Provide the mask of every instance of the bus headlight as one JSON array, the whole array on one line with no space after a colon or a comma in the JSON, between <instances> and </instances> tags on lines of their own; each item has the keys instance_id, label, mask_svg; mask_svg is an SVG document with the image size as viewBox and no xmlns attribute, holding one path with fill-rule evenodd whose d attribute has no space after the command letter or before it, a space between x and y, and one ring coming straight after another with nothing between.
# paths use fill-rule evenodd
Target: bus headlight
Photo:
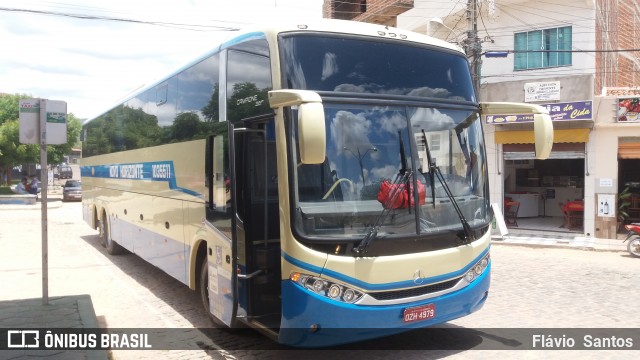
<instances>
[{"instance_id":1,"label":"bus headlight","mask_svg":"<svg viewBox=\"0 0 640 360\"><path fill-rule=\"evenodd\" d=\"M490 261L490 256L488 252L486 256L485 256L468 270L464 277L467 282L470 283L472 282L483 273L488 266Z\"/></svg>"},{"instance_id":2,"label":"bus headlight","mask_svg":"<svg viewBox=\"0 0 640 360\"><path fill-rule=\"evenodd\" d=\"M311 275L295 272L290 275L289 279L308 290L331 299L347 303L353 303L360 299L364 294L357 290L353 289L348 286L316 277Z\"/></svg>"}]
</instances>

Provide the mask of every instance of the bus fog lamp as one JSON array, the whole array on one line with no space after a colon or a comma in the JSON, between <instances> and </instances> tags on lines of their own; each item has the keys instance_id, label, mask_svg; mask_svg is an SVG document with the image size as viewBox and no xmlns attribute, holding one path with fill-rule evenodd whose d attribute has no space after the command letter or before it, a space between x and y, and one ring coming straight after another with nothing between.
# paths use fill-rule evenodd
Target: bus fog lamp
<instances>
[{"instance_id":1,"label":"bus fog lamp","mask_svg":"<svg viewBox=\"0 0 640 360\"><path fill-rule=\"evenodd\" d=\"M354 290L348 289L344 292L343 299L346 302L351 302L355 300L356 294Z\"/></svg>"},{"instance_id":2,"label":"bus fog lamp","mask_svg":"<svg viewBox=\"0 0 640 360\"><path fill-rule=\"evenodd\" d=\"M483 272L484 268L479 264L475 266L474 270L476 275L480 275Z\"/></svg>"},{"instance_id":3,"label":"bus fog lamp","mask_svg":"<svg viewBox=\"0 0 640 360\"><path fill-rule=\"evenodd\" d=\"M332 284L329 288L327 294L330 298L335 299L339 297L342 291L341 287L340 286L336 284Z\"/></svg>"},{"instance_id":4,"label":"bus fog lamp","mask_svg":"<svg viewBox=\"0 0 640 360\"><path fill-rule=\"evenodd\" d=\"M313 276L296 272L292 272L289 277L290 280L308 290L336 301L349 303L353 303L362 298L364 294L343 284L337 283Z\"/></svg>"},{"instance_id":5,"label":"bus fog lamp","mask_svg":"<svg viewBox=\"0 0 640 360\"><path fill-rule=\"evenodd\" d=\"M465 275L465 280L469 283L473 282L476 279L483 273L488 266L489 265L490 255L487 253L484 257L471 267Z\"/></svg>"},{"instance_id":6,"label":"bus fog lamp","mask_svg":"<svg viewBox=\"0 0 640 360\"><path fill-rule=\"evenodd\" d=\"M473 271L469 271L465 276L465 278L469 283L473 281L475 277L475 273Z\"/></svg>"},{"instance_id":7,"label":"bus fog lamp","mask_svg":"<svg viewBox=\"0 0 640 360\"><path fill-rule=\"evenodd\" d=\"M324 281L320 280L315 280L313 283L312 287L313 291L320 293L321 292L325 289L325 285Z\"/></svg>"}]
</instances>

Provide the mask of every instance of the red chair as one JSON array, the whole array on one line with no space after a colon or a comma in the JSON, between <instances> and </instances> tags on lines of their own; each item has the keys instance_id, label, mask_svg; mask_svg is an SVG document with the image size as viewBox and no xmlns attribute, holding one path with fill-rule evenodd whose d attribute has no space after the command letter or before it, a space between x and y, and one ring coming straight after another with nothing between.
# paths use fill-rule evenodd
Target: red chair
<instances>
[{"instance_id":1,"label":"red chair","mask_svg":"<svg viewBox=\"0 0 640 360\"><path fill-rule=\"evenodd\" d=\"M513 226L518 227L517 218L518 211L519 209L520 203L516 201L510 201L505 204L505 223L509 226Z\"/></svg>"}]
</instances>

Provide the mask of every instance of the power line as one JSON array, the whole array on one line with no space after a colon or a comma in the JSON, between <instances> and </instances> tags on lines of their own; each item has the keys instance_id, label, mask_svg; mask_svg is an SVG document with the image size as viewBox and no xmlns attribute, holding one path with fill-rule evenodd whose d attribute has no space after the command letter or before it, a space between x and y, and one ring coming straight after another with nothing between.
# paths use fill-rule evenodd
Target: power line
<instances>
[{"instance_id":1,"label":"power line","mask_svg":"<svg viewBox=\"0 0 640 360\"><path fill-rule=\"evenodd\" d=\"M494 52L497 53L512 53L516 54L523 53L604 53L627 52L635 52L640 51L640 48L634 48L630 49L613 49L591 50L490 50L483 52L483 55Z\"/></svg>"},{"instance_id":2,"label":"power line","mask_svg":"<svg viewBox=\"0 0 640 360\"><path fill-rule=\"evenodd\" d=\"M147 21L123 18L103 16L99 16L67 13L50 11L35 10L11 8L0 8L0 11L29 13L43 15L68 17L86 20L91 20L112 21L128 23L173 27L191 27L196 29L186 29L184 30L205 31L235 31L239 30L238 28L213 25L189 24L154 21Z\"/></svg>"}]
</instances>

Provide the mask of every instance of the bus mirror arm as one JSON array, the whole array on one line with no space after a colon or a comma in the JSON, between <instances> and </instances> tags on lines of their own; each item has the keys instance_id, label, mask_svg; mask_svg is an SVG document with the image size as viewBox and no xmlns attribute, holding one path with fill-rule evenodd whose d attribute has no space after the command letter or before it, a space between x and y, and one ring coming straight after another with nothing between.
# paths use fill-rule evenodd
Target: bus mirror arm
<instances>
[{"instance_id":1,"label":"bus mirror arm","mask_svg":"<svg viewBox=\"0 0 640 360\"><path fill-rule=\"evenodd\" d=\"M292 90L287 89L283 90L273 90L268 92L268 98L270 106L273 109L288 106L298 106L305 103L322 103L320 95L316 92L305 90Z\"/></svg>"},{"instance_id":2,"label":"bus mirror arm","mask_svg":"<svg viewBox=\"0 0 640 360\"><path fill-rule=\"evenodd\" d=\"M263 270L261 269L249 274L237 274L237 278L240 279L250 279L254 277L263 273Z\"/></svg>"},{"instance_id":3,"label":"bus mirror arm","mask_svg":"<svg viewBox=\"0 0 640 360\"><path fill-rule=\"evenodd\" d=\"M324 109L320 95L316 92L305 90L293 90L287 89L269 91L269 103L271 107L275 109L288 106L297 106L298 136L299 144L300 162L303 164L320 164L324 163L326 155L326 133Z\"/></svg>"},{"instance_id":4,"label":"bus mirror arm","mask_svg":"<svg viewBox=\"0 0 640 360\"><path fill-rule=\"evenodd\" d=\"M480 103L480 111L482 116L493 115L511 115L532 114L534 118L534 133L535 155L536 159L544 160L548 158L551 152L554 134L553 129L553 123L547 109L539 105L524 103L495 102Z\"/></svg>"}]
</instances>

